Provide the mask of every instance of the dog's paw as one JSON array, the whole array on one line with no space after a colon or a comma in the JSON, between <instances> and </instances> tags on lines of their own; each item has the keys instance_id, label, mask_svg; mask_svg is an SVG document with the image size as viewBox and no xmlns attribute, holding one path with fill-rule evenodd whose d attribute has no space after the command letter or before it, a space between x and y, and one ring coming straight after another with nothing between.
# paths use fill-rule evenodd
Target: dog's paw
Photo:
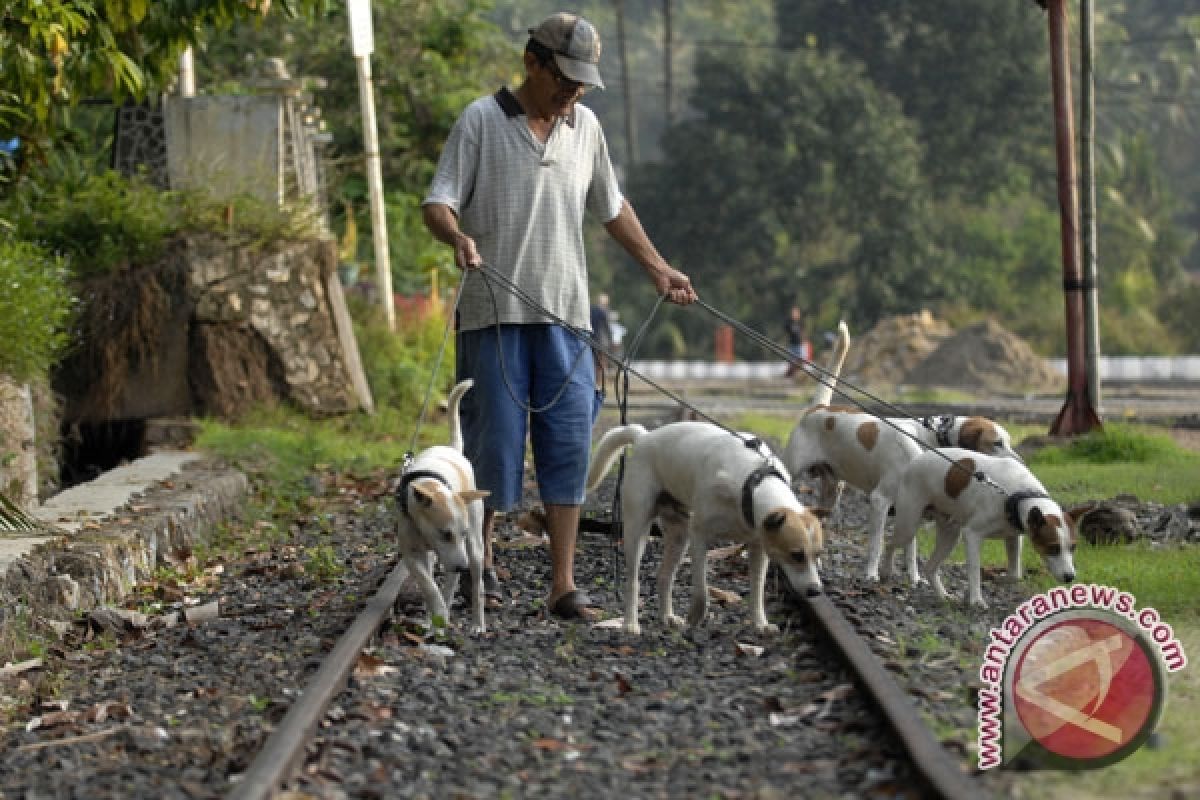
<instances>
[{"instance_id":1,"label":"dog's paw","mask_svg":"<svg viewBox=\"0 0 1200 800\"><path fill-rule=\"evenodd\" d=\"M625 633L632 636L639 636L641 633L641 628L639 623L635 619L634 621L626 620L623 627Z\"/></svg>"},{"instance_id":2,"label":"dog's paw","mask_svg":"<svg viewBox=\"0 0 1200 800\"><path fill-rule=\"evenodd\" d=\"M773 636L779 634L780 630L779 626L773 623L766 622L762 624L755 624L756 632L763 635Z\"/></svg>"},{"instance_id":3,"label":"dog's paw","mask_svg":"<svg viewBox=\"0 0 1200 800\"><path fill-rule=\"evenodd\" d=\"M665 620L666 626L670 628L681 629L685 628L688 625L684 618L674 613L666 615Z\"/></svg>"},{"instance_id":4,"label":"dog's paw","mask_svg":"<svg viewBox=\"0 0 1200 800\"><path fill-rule=\"evenodd\" d=\"M877 583L881 582L881 576L880 572L876 571L869 571L865 573L864 578L867 582Z\"/></svg>"},{"instance_id":5,"label":"dog's paw","mask_svg":"<svg viewBox=\"0 0 1200 800\"><path fill-rule=\"evenodd\" d=\"M968 602L968 606L973 609L982 611L988 609L988 605L981 596L977 598L969 598Z\"/></svg>"}]
</instances>

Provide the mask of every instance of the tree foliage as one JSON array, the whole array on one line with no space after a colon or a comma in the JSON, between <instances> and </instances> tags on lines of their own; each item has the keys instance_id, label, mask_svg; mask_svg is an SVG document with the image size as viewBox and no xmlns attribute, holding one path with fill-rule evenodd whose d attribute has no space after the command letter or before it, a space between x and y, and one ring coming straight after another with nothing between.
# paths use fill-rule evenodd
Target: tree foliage
<instances>
[{"instance_id":1,"label":"tree foliage","mask_svg":"<svg viewBox=\"0 0 1200 800\"><path fill-rule=\"evenodd\" d=\"M982 0L904 0L776 0L781 44L787 46L814 45L820 49L839 52L851 62L862 64L870 81L899 99L905 114L918 124L926 153L925 170L938 197L962 192L980 200L1010 180L1014 164L1030 168L1045 163L1052 145L1046 18L1033 2Z\"/></svg>"},{"instance_id":2,"label":"tree foliage","mask_svg":"<svg viewBox=\"0 0 1200 800\"><path fill-rule=\"evenodd\" d=\"M727 313L743 319L781 321L793 301L829 324L841 316L865 323L936 294L939 288L920 274L927 255L928 192L919 170L921 153L913 128L894 99L874 88L860 69L837 56L804 50L744 50L697 60L697 89L690 101L695 116L668 130L663 163L639 172L633 183L649 228L668 257L689 273L702 296Z\"/></svg>"},{"instance_id":3,"label":"tree foliage","mask_svg":"<svg viewBox=\"0 0 1200 800\"><path fill-rule=\"evenodd\" d=\"M323 0L252 0L7 0L4 5L0 37L0 134L19 137L25 155L23 164L43 158L70 109L86 98L99 97L115 100L144 96L150 89L159 88L176 73L178 56L186 46L202 42L206 36L240 18L297 13L324 5Z\"/></svg>"}]
</instances>

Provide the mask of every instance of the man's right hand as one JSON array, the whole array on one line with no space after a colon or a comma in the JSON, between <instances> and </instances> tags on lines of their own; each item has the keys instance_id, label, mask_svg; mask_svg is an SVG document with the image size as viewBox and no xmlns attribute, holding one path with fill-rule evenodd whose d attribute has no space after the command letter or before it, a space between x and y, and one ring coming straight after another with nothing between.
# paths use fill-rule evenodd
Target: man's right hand
<instances>
[{"instance_id":1,"label":"man's right hand","mask_svg":"<svg viewBox=\"0 0 1200 800\"><path fill-rule=\"evenodd\" d=\"M457 266L461 269L477 269L483 267L483 261L478 252L475 241L469 236L459 230L454 237L455 258Z\"/></svg>"}]
</instances>

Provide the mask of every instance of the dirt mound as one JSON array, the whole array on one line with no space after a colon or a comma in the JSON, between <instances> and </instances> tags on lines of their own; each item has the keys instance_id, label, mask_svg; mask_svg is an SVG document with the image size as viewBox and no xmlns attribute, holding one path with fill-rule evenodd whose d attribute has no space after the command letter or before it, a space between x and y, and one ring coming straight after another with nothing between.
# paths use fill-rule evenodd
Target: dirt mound
<instances>
[{"instance_id":1,"label":"dirt mound","mask_svg":"<svg viewBox=\"0 0 1200 800\"><path fill-rule=\"evenodd\" d=\"M970 326L943 340L933 352L913 367L901 381L906 384L983 390L1008 393L1025 391L1048 392L1061 389L1064 379L1057 373L1021 339L993 321L987 320Z\"/></svg>"},{"instance_id":2,"label":"dirt mound","mask_svg":"<svg viewBox=\"0 0 1200 800\"><path fill-rule=\"evenodd\" d=\"M932 353L953 331L947 323L934 318L930 312L924 310L918 313L891 317L881 321L861 338L851 331L851 347L842 374L848 382L870 386L891 385L903 382L906 376Z\"/></svg>"}]
</instances>

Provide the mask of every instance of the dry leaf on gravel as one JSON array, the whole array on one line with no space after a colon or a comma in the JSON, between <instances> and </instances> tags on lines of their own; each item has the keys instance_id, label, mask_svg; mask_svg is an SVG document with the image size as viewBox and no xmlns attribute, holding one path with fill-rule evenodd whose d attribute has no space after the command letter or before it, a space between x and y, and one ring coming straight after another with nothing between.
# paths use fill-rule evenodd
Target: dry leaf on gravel
<instances>
[{"instance_id":1,"label":"dry leaf on gravel","mask_svg":"<svg viewBox=\"0 0 1200 800\"><path fill-rule=\"evenodd\" d=\"M397 669L390 665L384 660L378 657L365 653L360 653L356 662L354 669L354 675L359 678L368 677L379 677L395 673Z\"/></svg>"},{"instance_id":2,"label":"dry leaf on gravel","mask_svg":"<svg viewBox=\"0 0 1200 800\"><path fill-rule=\"evenodd\" d=\"M747 656L758 657L762 656L765 651L765 647L746 643L735 642L735 651L738 655Z\"/></svg>"},{"instance_id":3,"label":"dry leaf on gravel","mask_svg":"<svg viewBox=\"0 0 1200 800\"><path fill-rule=\"evenodd\" d=\"M708 590L709 596L715 601L723 605L730 605L740 603L741 599L737 593L712 586L708 586Z\"/></svg>"}]
</instances>

